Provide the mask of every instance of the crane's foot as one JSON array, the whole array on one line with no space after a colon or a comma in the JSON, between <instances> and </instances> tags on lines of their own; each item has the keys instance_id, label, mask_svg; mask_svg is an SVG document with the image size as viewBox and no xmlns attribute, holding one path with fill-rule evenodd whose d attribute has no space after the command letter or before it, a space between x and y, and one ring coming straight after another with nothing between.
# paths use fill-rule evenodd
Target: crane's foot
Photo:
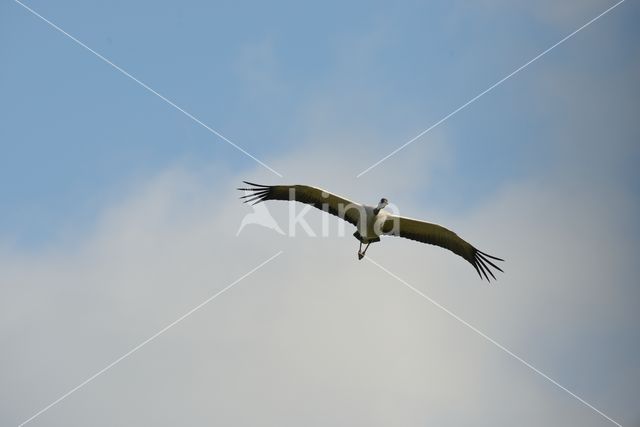
<instances>
[{"instance_id":1,"label":"crane's foot","mask_svg":"<svg viewBox=\"0 0 640 427\"><path fill-rule=\"evenodd\" d=\"M362 248L362 243L360 243L360 246L358 252L358 259L361 260L365 255L367 250L370 245L370 241L365 247L363 251Z\"/></svg>"}]
</instances>

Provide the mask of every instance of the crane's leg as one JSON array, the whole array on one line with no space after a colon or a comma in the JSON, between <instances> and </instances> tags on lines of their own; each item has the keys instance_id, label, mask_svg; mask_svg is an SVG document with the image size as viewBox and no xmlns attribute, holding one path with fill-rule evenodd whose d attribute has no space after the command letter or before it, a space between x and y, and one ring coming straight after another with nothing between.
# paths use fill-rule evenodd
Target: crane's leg
<instances>
[{"instance_id":1,"label":"crane's leg","mask_svg":"<svg viewBox=\"0 0 640 427\"><path fill-rule=\"evenodd\" d=\"M362 256L364 256L367 250L371 243L371 242L367 244L362 254L364 255Z\"/></svg>"},{"instance_id":2,"label":"crane's leg","mask_svg":"<svg viewBox=\"0 0 640 427\"><path fill-rule=\"evenodd\" d=\"M362 243L361 241L360 246L358 253L358 257L360 261L363 257L364 257L367 250L371 243L368 243L365 248L363 252L362 249Z\"/></svg>"}]
</instances>

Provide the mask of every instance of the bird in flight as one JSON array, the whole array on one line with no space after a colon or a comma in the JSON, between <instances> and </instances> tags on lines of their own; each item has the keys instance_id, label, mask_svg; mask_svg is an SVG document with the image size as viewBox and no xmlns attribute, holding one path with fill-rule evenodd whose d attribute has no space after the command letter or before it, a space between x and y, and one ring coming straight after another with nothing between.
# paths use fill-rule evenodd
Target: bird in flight
<instances>
[{"instance_id":1,"label":"bird in flight","mask_svg":"<svg viewBox=\"0 0 640 427\"><path fill-rule=\"evenodd\" d=\"M388 203L387 198L382 198L376 206L360 204L318 188L304 185L282 185L268 186L242 181L251 187L238 189L248 193L240 197L245 203L250 202L254 204L268 200L296 201L307 204L336 216L350 223L356 227L354 237L359 240L358 259L362 259L371 243L379 242L382 235L397 236L442 247L449 250L467 260L475 269L481 278L485 278L490 282L489 276L496 278L490 267L503 272L494 262L505 260L487 254L479 250L452 231L440 225L401 216L394 215L384 210ZM362 249L363 243L367 246Z\"/></svg>"}]
</instances>

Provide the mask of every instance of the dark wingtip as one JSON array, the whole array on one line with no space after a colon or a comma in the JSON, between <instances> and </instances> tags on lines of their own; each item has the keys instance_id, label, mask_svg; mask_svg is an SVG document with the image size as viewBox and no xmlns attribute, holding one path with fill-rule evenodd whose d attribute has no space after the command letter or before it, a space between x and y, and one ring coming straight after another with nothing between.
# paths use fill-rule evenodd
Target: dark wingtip
<instances>
[{"instance_id":1,"label":"dark wingtip","mask_svg":"<svg viewBox=\"0 0 640 427\"><path fill-rule=\"evenodd\" d=\"M246 181L241 181L244 183L252 186L266 188L270 186L259 184L258 184Z\"/></svg>"},{"instance_id":2,"label":"dark wingtip","mask_svg":"<svg viewBox=\"0 0 640 427\"><path fill-rule=\"evenodd\" d=\"M477 272L481 280L483 279L482 275L479 270L477 265L474 261L474 263L472 263L472 265Z\"/></svg>"},{"instance_id":3,"label":"dark wingtip","mask_svg":"<svg viewBox=\"0 0 640 427\"><path fill-rule=\"evenodd\" d=\"M243 203L248 203L253 202L255 201L256 203L265 200L265 195L250 195L254 197L252 197L248 198L243 201Z\"/></svg>"},{"instance_id":4,"label":"dark wingtip","mask_svg":"<svg viewBox=\"0 0 640 427\"><path fill-rule=\"evenodd\" d=\"M495 260L504 262L505 261L504 259L493 256L478 250L476 251L483 255L490 258Z\"/></svg>"},{"instance_id":5,"label":"dark wingtip","mask_svg":"<svg viewBox=\"0 0 640 427\"><path fill-rule=\"evenodd\" d=\"M244 199L242 203L250 203L253 205L262 201L266 200L269 194L271 187L269 186L254 183L247 181L241 181L244 183L253 187L249 188L242 188L244 187L237 188L237 190L244 191L249 193L239 197L240 199Z\"/></svg>"},{"instance_id":6,"label":"dark wingtip","mask_svg":"<svg viewBox=\"0 0 640 427\"><path fill-rule=\"evenodd\" d=\"M482 262L477 259L476 260L477 264L482 272L484 276L490 284L491 281L487 274L488 268Z\"/></svg>"},{"instance_id":7,"label":"dark wingtip","mask_svg":"<svg viewBox=\"0 0 640 427\"><path fill-rule=\"evenodd\" d=\"M501 268L488 259L484 254L478 251L477 257L481 259L482 261L487 263L496 269L502 272L504 272Z\"/></svg>"},{"instance_id":8,"label":"dark wingtip","mask_svg":"<svg viewBox=\"0 0 640 427\"><path fill-rule=\"evenodd\" d=\"M252 193L244 195L239 197L240 199L249 198L256 196L262 196L266 194L264 193L259 192L255 193Z\"/></svg>"},{"instance_id":9,"label":"dark wingtip","mask_svg":"<svg viewBox=\"0 0 640 427\"><path fill-rule=\"evenodd\" d=\"M483 252L476 249L473 258L472 264L476 270L482 272L481 277L484 276L490 284L491 280L489 274L494 280L498 280L490 267L492 267L501 272L505 272L500 267L490 260L491 259L504 262L504 260L487 254Z\"/></svg>"}]
</instances>

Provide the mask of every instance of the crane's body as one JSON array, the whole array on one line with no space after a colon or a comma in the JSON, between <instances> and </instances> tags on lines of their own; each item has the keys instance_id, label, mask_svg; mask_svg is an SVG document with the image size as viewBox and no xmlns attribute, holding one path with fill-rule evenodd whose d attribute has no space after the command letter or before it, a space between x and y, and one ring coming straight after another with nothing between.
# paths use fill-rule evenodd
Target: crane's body
<instances>
[{"instance_id":1,"label":"crane's body","mask_svg":"<svg viewBox=\"0 0 640 427\"><path fill-rule=\"evenodd\" d=\"M363 215L361 215L356 226L357 230L357 236L354 232L354 236L363 243L370 243L380 241L380 232L382 228L382 224L387 217L387 213L381 209L377 211L377 208L372 206L364 205L363 208Z\"/></svg>"},{"instance_id":2,"label":"crane's body","mask_svg":"<svg viewBox=\"0 0 640 427\"><path fill-rule=\"evenodd\" d=\"M387 218L387 214L380 205L377 207L363 205L361 212L362 212L357 223L356 230L353 235L360 243L358 254L358 258L361 259L365 256L367 249L371 243L379 242L382 234L382 229L384 222ZM362 244L367 244L363 252L362 248Z\"/></svg>"},{"instance_id":3,"label":"crane's body","mask_svg":"<svg viewBox=\"0 0 640 427\"><path fill-rule=\"evenodd\" d=\"M384 210L388 203L387 199L382 198L376 207L360 204L318 188L304 185L286 185L268 186L244 182L252 187L238 189L249 192L242 197L247 202L257 203L268 200L282 200L295 201L308 204L326 212L339 217L355 226L356 230L354 236L360 243L358 258L362 259L371 243L379 242L382 235L397 236L442 247L449 250L470 262L480 276L490 281L489 275L495 279L495 276L489 267L502 271L492 260L499 261L503 260L480 251L450 230L440 225L405 217L394 215ZM363 251L362 244L367 244Z\"/></svg>"}]
</instances>

